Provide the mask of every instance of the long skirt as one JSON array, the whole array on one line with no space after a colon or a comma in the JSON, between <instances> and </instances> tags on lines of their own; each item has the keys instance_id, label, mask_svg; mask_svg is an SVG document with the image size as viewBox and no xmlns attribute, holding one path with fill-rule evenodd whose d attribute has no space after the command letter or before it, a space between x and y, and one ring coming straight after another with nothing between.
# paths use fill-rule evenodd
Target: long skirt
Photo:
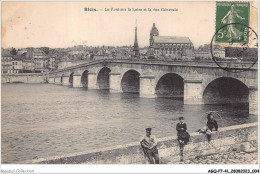
<instances>
[{"instance_id":1,"label":"long skirt","mask_svg":"<svg viewBox=\"0 0 260 174\"><path fill-rule=\"evenodd\" d=\"M178 140L180 140L184 142L184 144L187 144L190 138L190 137L189 133L185 131L183 132L179 131L177 134L178 138Z\"/></svg>"}]
</instances>

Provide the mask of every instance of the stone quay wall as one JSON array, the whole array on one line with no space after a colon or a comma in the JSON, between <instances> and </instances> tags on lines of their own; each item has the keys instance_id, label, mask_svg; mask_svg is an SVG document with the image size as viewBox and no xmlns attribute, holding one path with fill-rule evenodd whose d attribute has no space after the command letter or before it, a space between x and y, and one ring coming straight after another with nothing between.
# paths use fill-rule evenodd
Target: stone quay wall
<instances>
[{"instance_id":1,"label":"stone quay wall","mask_svg":"<svg viewBox=\"0 0 260 174\"><path fill-rule=\"evenodd\" d=\"M45 83L46 81L46 77L41 73L21 73L17 74L5 74L3 75L2 73L1 79L1 83Z\"/></svg>"},{"instance_id":2,"label":"stone quay wall","mask_svg":"<svg viewBox=\"0 0 260 174\"><path fill-rule=\"evenodd\" d=\"M211 141L208 142L205 135L197 132L191 133L190 141L184 148L184 160L191 159L198 157L221 153L238 152L254 152L258 150L258 122L252 123L232 126L221 128L217 132L213 132ZM140 164L145 163L145 159L141 148L139 142L135 142L135 143L100 149L98 150L79 153L62 156L51 157L49 158L44 158L20 162L23 164L90 164ZM176 136L160 138L157 147L159 151L159 155L161 159L166 158L171 156L171 161L177 163L180 159L180 152L179 147Z\"/></svg>"}]
</instances>

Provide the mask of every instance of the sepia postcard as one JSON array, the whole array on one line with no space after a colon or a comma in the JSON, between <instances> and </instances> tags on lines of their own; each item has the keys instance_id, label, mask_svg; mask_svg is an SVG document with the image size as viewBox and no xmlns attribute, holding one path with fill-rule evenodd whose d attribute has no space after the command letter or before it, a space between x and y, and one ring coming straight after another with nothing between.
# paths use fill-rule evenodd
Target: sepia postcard
<instances>
[{"instance_id":1,"label":"sepia postcard","mask_svg":"<svg viewBox=\"0 0 260 174\"><path fill-rule=\"evenodd\" d=\"M10 1L2 1L1 7L1 173L33 173L56 172L47 167L51 164L63 164L55 171L60 173L75 172L75 167L94 167L93 172L99 172L102 167L114 165L114 169L106 169L101 172L116 171L118 166L128 167L121 172L139 172L144 165L144 172L163 172L167 166L170 173L191 173L196 171L202 173L259 173L258 138L258 1L129 1ZM70 171L65 164L73 164ZM142 164L139 169L131 164ZM86 168L84 172L91 172Z\"/></svg>"}]
</instances>

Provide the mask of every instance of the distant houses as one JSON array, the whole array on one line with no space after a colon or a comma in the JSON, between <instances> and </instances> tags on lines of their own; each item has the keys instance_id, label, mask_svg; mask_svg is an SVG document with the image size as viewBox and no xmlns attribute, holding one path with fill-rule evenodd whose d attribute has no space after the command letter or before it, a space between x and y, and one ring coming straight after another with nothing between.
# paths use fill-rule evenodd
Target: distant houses
<instances>
[{"instance_id":1,"label":"distant houses","mask_svg":"<svg viewBox=\"0 0 260 174\"><path fill-rule=\"evenodd\" d=\"M46 66L49 61L49 56L44 53L45 52L38 48L29 48L23 49L25 48L21 49L18 49L18 51L10 51L10 49L1 49L1 63L2 69L1 73L3 74L28 73L42 73L50 70Z\"/></svg>"},{"instance_id":2,"label":"distant houses","mask_svg":"<svg viewBox=\"0 0 260 174\"><path fill-rule=\"evenodd\" d=\"M33 60L29 59L23 59L22 63L23 69L23 71L21 72L26 73L30 73L35 72L35 64Z\"/></svg>"},{"instance_id":3,"label":"distant houses","mask_svg":"<svg viewBox=\"0 0 260 174\"><path fill-rule=\"evenodd\" d=\"M4 74L8 73L12 73L12 55L10 50L5 50L1 49L1 73Z\"/></svg>"},{"instance_id":4,"label":"distant houses","mask_svg":"<svg viewBox=\"0 0 260 174\"><path fill-rule=\"evenodd\" d=\"M208 44L204 44L204 45L199 47L198 49L194 51L195 55L195 59L202 60L211 60L212 58L212 54L216 58L225 59L226 55L225 57L225 48L218 45L214 45L212 49L212 53L211 51L210 45Z\"/></svg>"},{"instance_id":5,"label":"distant houses","mask_svg":"<svg viewBox=\"0 0 260 174\"><path fill-rule=\"evenodd\" d=\"M22 73L23 71L23 66L22 61L23 63L21 56L22 55L14 55L12 59L12 68L11 73Z\"/></svg>"}]
</instances>

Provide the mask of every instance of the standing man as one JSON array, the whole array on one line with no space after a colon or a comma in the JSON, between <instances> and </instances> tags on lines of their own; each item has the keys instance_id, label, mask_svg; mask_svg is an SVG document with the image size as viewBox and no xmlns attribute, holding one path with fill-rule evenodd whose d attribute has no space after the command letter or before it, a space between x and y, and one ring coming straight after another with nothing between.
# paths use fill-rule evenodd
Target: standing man
<instances>
[{"instance_id":1,"label":"standing man","mask_svg":"<svg viewBox=\"0 0 260 174\"><path fill-rule=\"evenodd\" d=\"M154 135L151 135L151 128L146 128L146 135L143 136L140 141L142 147L145 155L148 159L150 164L159 164L159 158L158 151L156 145L157 145L157 141Z\"/></svg>"}]
</instances>

